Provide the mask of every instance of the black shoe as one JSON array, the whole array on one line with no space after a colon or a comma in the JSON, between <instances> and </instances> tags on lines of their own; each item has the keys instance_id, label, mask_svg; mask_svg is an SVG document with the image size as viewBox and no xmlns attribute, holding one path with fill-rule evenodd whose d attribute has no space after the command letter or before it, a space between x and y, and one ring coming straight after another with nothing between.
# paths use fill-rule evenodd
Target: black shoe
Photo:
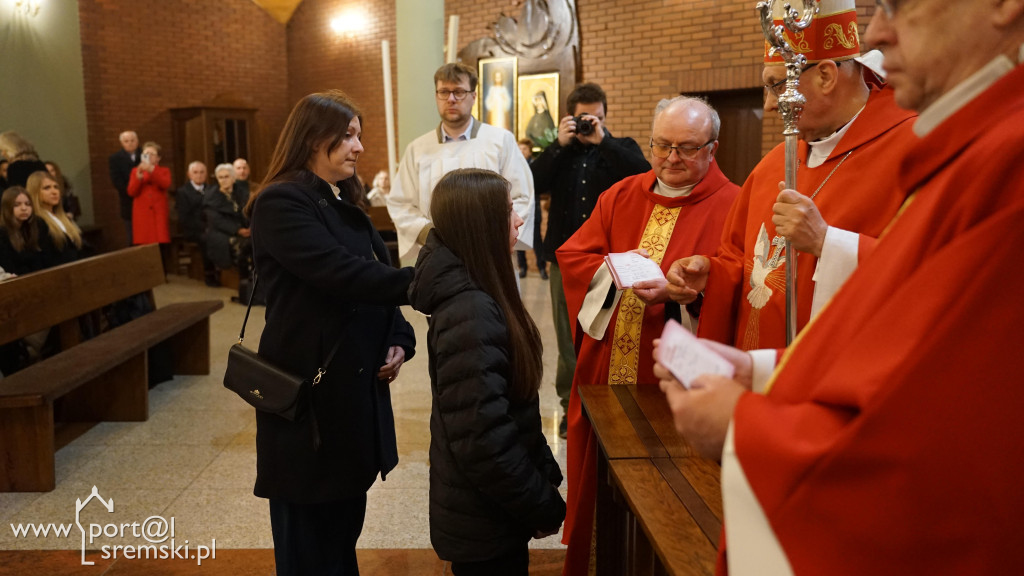
<instances>
[{"instance_id":1,"label":"black shoe","mask_svg":"<svg viewBox=\"0 0 1024 576\"><path fill-rule=\"evenodd\" d=\"M543 269L540 269L540 276L542 280L548 280L549 277L546 269L541 268Z\"/></svg>"},{"instance_id":2,"label":"black shoe","mask_svg":"<svg viewBox=\"0 0 1024 576\"><path fill-rule=\"evenodd\" d=\"M527 271L525 268L519 270L519 277L522 278L526 278L527 276Z\"/></svg>"},{"instance_id":3,"label":"black shoe","mask_svg":"<svg viewBox=\"0 0 1024 576\"><path fill-rule=\"evenodd\" d=\"M567 418L564 414L560 421L558 434L560 438L565 439L567 438Z\"/></svg>"}]
</instances>

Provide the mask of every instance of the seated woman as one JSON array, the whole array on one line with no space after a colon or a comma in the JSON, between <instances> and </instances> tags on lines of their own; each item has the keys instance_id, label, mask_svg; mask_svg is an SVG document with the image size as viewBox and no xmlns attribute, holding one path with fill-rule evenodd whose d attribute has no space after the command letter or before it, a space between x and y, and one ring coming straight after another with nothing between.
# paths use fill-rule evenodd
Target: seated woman
<instances>
[{"instance_id":1,"label":"seated woman","mask_svg":"<svg viewBox=\"0 0 1024 576\"><path fill-rule=\"evenodd\" d=\"M45 233L41 233L40 242L44 267L54 266L77 260L81 257L83 242L80 229L65 213L62 202L62 192L59 184L47 171L37 171L28 177L26 188L32 201L34 214L45 226Z\"/></svg>"},{"instance_id":2,"label":"seated woman","mask_svg":"<svg viewBox=\"0 0 1024 576\"><path fill-rule=\"evenodd\" d=\"M171 177L169 168L159 165L161 149L155 142L147 142L143 145L140 164L132 170L129 179L127 193L133 198L132 219L133 244L137 245L157 243L164 244L170 243L168 197L167 192L171 185Z\"/></svg>"},{"instance_id":3,"label":"seated woman","mask_svg":"<svg viewBox=\"0 0 1024 576\"><path fill-rule=\"evenodd\" d=\"M40 243L40 222L35 218L31 199L26 189L19 186L13 186L4 191L0 203L0 268L11 274L20 275L40 270L44 267ZM43 234L47 233L44 226Z\"/></svg>"},{"instance_id":4,"label":"seated woman","mask_svg":"<svg viewBox=\"0 0 1024 576\"><path fill-rule=\"evenodd\" d=\"M371 206L378 207L382 207L387 205L387 196L390 191L390 178L387 170L380 170L374 177L372 184L372 188L367 195L367 199Z\"/></svg>"},{"instance_id":5,"label":"seated woman","mask_svg":"<svg viewBox=\"0 0 1024 576\"><path fill-rule=\"evenodd\" d=\"M46 166L40 159L33 145L14 131L7 131L0 134L0 154L8 160L6 179L6 186L26 186L29 175L40 170L46 170Z\"/></svg>"},{"instance_id":6,"label":"seated woman","mask_svg":"<svg viewBox=\"0 0 1024 576\"><path fill-rule=\"evenodd\" d=\"M241 212L245 203L240 203L235 184L237 179L232 164L224 163L215 167L215 174L218 184L217 189L208 191L204 198L203 205L207 223L207 255L218 271L235 267L240 254L248 252L250 233L248 221ZM240 279L244 277L244 271L240 269Z\"/></svg>"},{"instance_id":7,"label":"seated woman","mask_svg":"<svg viewBox=\"0 0 1024 576\"><path fill-rule=\"evenodd\" d=\"M430 528L432 545L441 559L451 561L453 575L527 575L529 562L528 541L555 534L564 520L566 507L557 489L563 477L542 432L538 390L542 375L542 349L539 333L520 298L510 256L523 221L512 208L509 182L495 172L461 168L444 175L433 190L430 212L434 225L420 254L409 293L412 308L431 316L428 335L429 369L432 394L430 461Z\"/></svg>"},{"instance_id":8,"label":"seated woman","mask_svg":"<svg viewBox=\"0 0 1024 576\"><path fill-rule=\"evenodd\" d=\"M79 198L74 194L71 184L63 174L61 169L57 163L53 161L45 161L44 163L48 171L58 182L62 186L63 196L62 202L65 211L71 219L77 221L82 212Z\"/></svg>"}]
</instances>

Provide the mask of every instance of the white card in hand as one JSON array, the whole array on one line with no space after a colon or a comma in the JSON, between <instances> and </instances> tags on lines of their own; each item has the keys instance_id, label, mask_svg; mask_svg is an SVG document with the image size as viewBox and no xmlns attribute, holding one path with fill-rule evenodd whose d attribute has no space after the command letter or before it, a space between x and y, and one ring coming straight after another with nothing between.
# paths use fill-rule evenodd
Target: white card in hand
<instances>
[{"instance_id":1,"label":"white card in hand","mask_svg":"<svg viewBox=\"0 0 1024 576\"><path fill-rule=\"evenodd\" d=\"M606 256L605 260L611 272L617 288L621 290L632 287L636 282L665 279L664 274L659 265L650 259L634 252L627 252L623 253L611 253Z\"/></svg>"},{"instance_id":2,"label":"white card in hand","mask_svg":"<svg viewBox=\"0 0 1024 576\"><path fill-rule=\"evenodd\" d=\"M666 323L660 338L658 349L658 361L672 373L687 389L691 388L692 381L701 374L716 374L732 378L734 374L734 365L702 343L688 330L675 321L670 319Z\"/></svg>"}]
</instances>

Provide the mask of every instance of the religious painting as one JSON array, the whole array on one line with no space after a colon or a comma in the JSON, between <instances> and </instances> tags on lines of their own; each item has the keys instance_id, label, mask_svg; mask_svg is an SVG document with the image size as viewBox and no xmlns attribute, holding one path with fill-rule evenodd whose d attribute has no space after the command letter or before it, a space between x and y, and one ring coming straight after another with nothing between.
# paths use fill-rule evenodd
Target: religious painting
<instances>
[{"instance_id":1,"label":"religious painting","mask_svg":"<svg viewBox=\"0 0 1024 576\"><path fill-rule=\"evenodd\" d=\"M515 119L516 109L515 90L517 74L517 59L512 57L481 59L478 64L479 70L478 92L477 99L479 110L478 118L483 122L515 133Z\"/></svg>"},{"instance_id":2,"label":"religious painting","mask_svg":"<svg viewBox=\"0 0 1024 576\"><path fill-rule=\"evenodd\" d=\"M544 73L539 74L520 76L518 80L517 102L518 108L517 139L529 139L536 148L544 149L557 138L557 128L559 120L559 73Z\"/></svg>"}]
</instances>

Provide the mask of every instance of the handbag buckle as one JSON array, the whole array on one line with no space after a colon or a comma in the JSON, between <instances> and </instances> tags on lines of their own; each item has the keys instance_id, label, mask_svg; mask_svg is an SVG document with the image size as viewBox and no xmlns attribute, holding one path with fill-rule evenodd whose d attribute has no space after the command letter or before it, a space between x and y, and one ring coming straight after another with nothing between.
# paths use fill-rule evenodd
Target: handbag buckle
<instances>
[{"instance_id":1,"label":"handbag buckle","mask_svg":"<svg viewBox=\"0 0 1024 576\"><path fill-rule=\"evenodd\" d=\"M320 381L322 377L326 372L323 368L318 368L318 371L312 382L314 386L318 384Z\"/></svg>"}]
</instances>

